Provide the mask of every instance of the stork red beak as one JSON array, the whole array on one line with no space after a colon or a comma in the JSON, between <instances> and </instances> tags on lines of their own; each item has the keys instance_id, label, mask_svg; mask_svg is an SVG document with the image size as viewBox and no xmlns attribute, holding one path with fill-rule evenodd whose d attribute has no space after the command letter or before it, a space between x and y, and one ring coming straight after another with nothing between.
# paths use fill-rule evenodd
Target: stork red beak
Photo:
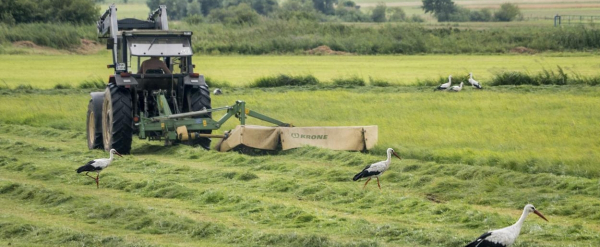
<instances>
[{"instance_id":1,"label":"stork red beak","mask_svg":"<svg viewBox=\"0 0 600 247\"><path fill-rule=\"evenodd\" d=\"M122 157L122 155L116 151L115 150L115 154L116 154L121 157Z\"/></svg>"},{"instance_id":2,"label":"stork red beak","mask_svg":"<svg viewBox=\"0 0 600 247\"><path fill-rule=\"evenodd\" d=\"M539 211L535 210L534 209L534 213L543 219L547 221L548 221Z\"/></svg>"},{"instance_id":3,"label":"stork red beak","mask_svg":"<svg viewBox=\"0 0 600 247\"><path fill-rule=\"evenodd\" d=\"M394 155L400 159L403 159L395 152L393 152Z\"/></svg>"}]
</instances>

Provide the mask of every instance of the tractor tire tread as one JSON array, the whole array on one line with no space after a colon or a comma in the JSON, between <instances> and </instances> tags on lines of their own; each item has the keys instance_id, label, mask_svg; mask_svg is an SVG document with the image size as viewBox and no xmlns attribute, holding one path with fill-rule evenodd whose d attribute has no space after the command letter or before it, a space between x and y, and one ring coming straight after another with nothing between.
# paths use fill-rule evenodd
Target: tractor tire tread
<instances>
[{"instance_id":1,"label":"tractor tire tread","mask_svg":"<svg viewBox=\"0 0 600 247\"><path fill-rule=\"evenodd\" d=\"M133 117L132 113L133 109L131 96L128 90L117 86L113 83L109 83L109 87L111 96L113 116L112 130L111 147L115 149L120 153L125 154L129 154L131 150L132 139L133 135Z\"/></svg>"}]
</instances>

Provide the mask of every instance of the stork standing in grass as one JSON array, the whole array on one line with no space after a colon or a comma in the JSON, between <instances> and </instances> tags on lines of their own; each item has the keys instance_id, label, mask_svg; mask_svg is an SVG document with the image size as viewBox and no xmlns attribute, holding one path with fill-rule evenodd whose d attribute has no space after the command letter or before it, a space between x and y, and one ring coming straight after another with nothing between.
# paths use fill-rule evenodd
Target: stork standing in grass
<instances>
[{"instance_id":1,"label":"stork standing in grass","mask_svg":"<svg viewBox=\"0 0 600 247\"><path fill-rule=\"evenodd\" d=\"M77 173L85 172L85 175L95 180L97 185L97 188L99 188L99 173L104 169L110 165L113 159L114 154L116 154L122 157L122 155L118 153L115 149L111 149L110 152L110 156L107 160L107 158L95 159L82 166L77 169ZM95 178L87 174L90 172L95 172L98 174Z\"/></svg>"},{"instance_id":2,"label":"stork standing in grass","mask_svg":"<svg viewBox=\"0 0 600 247\"><path fill-rule=\"evenodd\" d=\"M463 86L463 82L461 82L459 86L453 86L448 90L451 92L457 92L461 91L461 90Z\"/></svg>"},{"instance_id":3,"label":"stork standing in grass","mask_svg":"<svg viewBox=\"0 0 600 247\"><path fill-rule=\"evenodd\" d=\"M435 89L437 90L446 90L451 87L451 83L452 75L449 75L448 80L448 81L449 82L442 84Z\"/></svg>"},{"instance_id":4,"label":"stork standing in grass","mask_svg":"<svg viewBox=\"0 0 600 247\"><path fill-rule=\"evenodd\" d=\"M372 177L376 177L377 179L379 189L381 189L379 180L379 176L383 174L389 167L391 163L391 156L392 154L401 159L401 157L391 148L387 148L387 160L378 162L368 165L360 172L353 177L353 180L356 181L362 178L368 178L363 187L363 190L369 181L370 181Z\"/></svg>"},{"instance_id":5,"label":"stork standing in grass","mask_svg":"<svg viewBox=\"0 0 600 247\"><path fill-rule=\"evenodd\" d=\"M508 227L487 232L479 237L474 241L466 245L466 247L506 247L511 246L519 235L522 225L525 219L529 213L533 213L545 220L548 221L540 212L536 210L532 204L527 204L524 208L522 215L516 223Z\"/></svg>"},{"instance_id":6,"label":"stork standing in grass","mask_svg":"<svg viewBox=\"0 0 600 247\"><path fill-rule=\"evenodd\" d=\"M473 76L471 71L469 74L470 79L469 77L468 81L474 88L478 89L482 89L482 87L479 82L473 79Z\"/></svg>"}]
</instances>

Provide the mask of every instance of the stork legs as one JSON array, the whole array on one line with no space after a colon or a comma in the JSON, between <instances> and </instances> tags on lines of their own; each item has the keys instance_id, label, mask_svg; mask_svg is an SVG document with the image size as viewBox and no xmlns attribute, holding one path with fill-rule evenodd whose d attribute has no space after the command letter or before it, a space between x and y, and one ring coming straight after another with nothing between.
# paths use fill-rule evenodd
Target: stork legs
<instances>
[{"instance_id":1,"label":"stork legs","mask_svg":"<svg viewBox=\"0 0 600 247\"><path fill-rule=\"evenodd\" d=\"M96 184L97 184L97 188L99 188L99 173L97 173L97 177L95 177L95 178L87 174L89 173L87 172L86 171L85 175L95 180Z\"/></svg>"},{"instance_id":2,"label":"stork legs","mask_svg":"<svg viewBox=\"0 0 600 247\"><path fill-rule=\"evenodd\" d=\"M371 179L371 177L369 177L369 178L365 183L363 187L363 190L365 188L368 183ZM377 180L379 189L381 190L380 181L379 183L379 178L377 177L376 176Z\"/></svg>"},{"instance_id":3,"label":"stork legs","mask_svg":"<svg viewBox=\"0 0 600 247\"><path fill-rule=\"evenodd\" d=\"M371 179L370 177L365 183L363 187L363 190L365 188L368 183Z\"/></svg>"}]
</instances>

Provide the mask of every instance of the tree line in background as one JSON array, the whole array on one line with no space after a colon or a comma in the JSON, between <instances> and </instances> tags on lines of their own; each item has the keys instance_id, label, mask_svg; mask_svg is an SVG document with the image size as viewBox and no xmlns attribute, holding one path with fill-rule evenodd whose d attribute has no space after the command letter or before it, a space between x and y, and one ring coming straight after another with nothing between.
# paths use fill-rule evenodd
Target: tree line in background
<instances>
[{"instance_id":1,"label":"tree line in background","mask_svg":"<svg viewBox=\"0 0 600 247\"><path fill-rule=\"evenodd\" d=\"M505 3L500 6L500 9L493 13L490 9L485 8L480 10L470 10L457 5L451 0L422 0L422 9L427 13L433 14L439 22L465 22L472 21L477 22L506 21L512 21L522 17L519 7L515 4L509 3Z\"/></svg>"},{"instance_id":2,"label":"tree line in background","mask_svg":"<svg viewBox=\"0 0 600 247\"><path fill-rule=\"evenodd\" d=\"M227 24L254 24L260 21L261 16L274 19L293 20L333 21L356 22L399 22L404 21L421 22L425 21L418 14L408 18L400 7L388 7L382 2L369 13L364 13L356 3L350 0L287 0L280 5L276 0L148 0L147 5L150 9L154 9L161 5L166 5L170 19L181 19L194 24L205 22L219 22Z\"/></svg>"},{"instance_id":3,"label":"tree line in background","mask_svg":"<svg viewBox=\"0 0 600 247\"><path fill-rule=\"evenodd\" d=\"M197 24L203 22L252 25L265 18L289 20L310 20L324 22L332 21L355 22L423 22L422 16L416 15L408 17L401 7L387 7L384 2L379 4L367 13L363 12L360 7L352 0L287 0L280 5L277 0L147 0L146 4L151 10L156 9L160 5L166 5L169 18L173 20L184 20L191 24ZM91 24L97 20L99 11L97 4L105 0L1 0L0 5L0 22L11 25L18 23L57 22L67 22L79 24ZM492 13L491 9L471 10L458 6L451 0L422 0L423 4L422 8L425 13L430 13L441 22L482 21L513 21L522 15L517 5L509 3L502 4L500 9Z\"/></svg>"},{"instance_id":4,"label":"tree line in background","mask_svg":"<svg viewBox=\"0 0 600 247\"><path fill-rule=\"evenodd\" d=\"M384 3L380 3L368 13L363 12L360 7L353 0L286 0L280 6L276 0L147 0L147 4L150 9L154 9L161 5L166 5L170 18L175 19L183 19L191 23L199 23L205 20L209 22L220 22L230 24L253 24L259 21L261 16L279 19L305 19L323 21L368 22L423 22L422 16L416 15L408 17L401 7L387 7ZM430 13L436 17L439 22L463 22L474 21L479 22L502 21L512 21L523 17L517 4L503 3L498 10L493 13L491 9L471 10L457 5L451 0L422 0L424 13Z\"/></svg>"},{"instance_id":5,"label":"tree line in background","mask_svg":"<svg viewBox=\"0 0 600 247\"><path fill-rule=\"evenodd\" d=\"M11 25L18 23L58 22L64 22L80 24L90 24L95 22L98 17L99 9L95 1L89 0L0 0L0 22Z\"/></svg>"}]
</instances>

